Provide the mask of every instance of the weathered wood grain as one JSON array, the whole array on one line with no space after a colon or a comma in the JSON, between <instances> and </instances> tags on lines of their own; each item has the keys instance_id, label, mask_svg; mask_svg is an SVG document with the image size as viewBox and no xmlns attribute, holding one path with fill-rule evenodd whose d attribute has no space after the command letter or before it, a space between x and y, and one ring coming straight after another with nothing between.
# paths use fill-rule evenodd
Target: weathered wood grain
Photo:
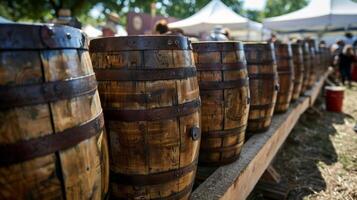
<instances>
[{"instance_id":1,"label":"weathered wood grain","mask_svg":"<svg viewBox=\"0 0 357 200\"><path fill-rule=\"evenodd\" d=\"M275 109L276 114L277 113L281 113L287 111L289 107L293 92L295 76L294 68L294 64L292 58L292 52L291 45L289 44L276 44L274 45L275 51L275 53L277 61L277 69L279 77L279 91L278 91Z\"/></svg>"},{"instance_id":2,"label":"weathered wood grain","mask_svg":"<svg viewBox=\"0 0 357 200\"><path fill-rule=\"evenodd\" d=\"M278 78L276 62L274 54L274 48L273 44L263 43L245 43L244 46L245 55L247 60L248 71L249 77L249 83L251 99L248 122L248 126L247 128L248 134L253 133L262 132L268 129L270 125L274 110L277 96L278 86Z\"/></svg>"},{"instance_id":3,"label":"weathered wood grain","mask_svg":"<svg viewBox=\"0 0 357 200\"><path fill-rule=\"evenodd\" d=\"M19 162L8 164L0 163L0 199L103 199L108 191L108 160L106 139L103 132L99 132L94 136L86 139L66 149L60 149L50 154ZM0 45L0 90L11 87L16 88L38 84L44 85L54 82L64 82L75 79L80 79L94 74L87 48L83 42L82 33L75 29L58 26L12 24L14 25L0 25L0 32L8 27L12 34L8 40L9 47ZM60 134L75 127L81 126L94 119L102 112L98 92L94 92L39 104L32 104L24 106L17 106L0 109L0 151L6 150L7 145L12 145L20 142L25 143L30 140L35 140L45 136ZM23 31L31 33L32 31L38 34L33 40L45 40L51 46L42 49L42 44L32 46L25 40L27 36ZM53 38L45 39L46 35L40 31L49 31L53 31ZM46 148L49 144L44 143L41 148ZM81 40L82 47L78 45L77 40ZM45 90L40 95L47 96ZM23 46L27 50L20 50ZM72 34L73 39L67 35ZM18 40L12 41L16 36ZM62 89L56 86L56 90ZM3 41L2 34L0 40ZM52 44L55 48L51 49Z\"/></svg>"},{"instance_id":4,"label":"weathered wood grain","mask_svg":"<svg viewBox=\"0 0 357 200\"><path fill-rule=\"evenodd\" d=\"M304 77L304 70L305 70L303 58L302 46L299 44L293 44L291 45L292 49L292 53L294 65L294 69L295 75L293 91L292 97L292 101L294 101L298 99L301 93Z\"/></svg>"},{"instance_id":5,"label":"weathered wood grain","mask_svg":"<svg viewBox=\"0 0 357 200\"><path fill-rule=\"evenodd\" d=\"M287 112L280 115L274 116L271 128L263 134L258 134L254 135L244 144L240 158L233 163L225 166L221 166L212 173L207 180L202 183L192 194L191 199L196 200L239 199L246 199L270 163L285 140L303 112L314 103L315 97L310 95L309 93L314 94L318 93L322 88L322 84L330 72L326 72L319 81L307 94L307 96L300 97L297 101L292 104Z\"/></svg>"},{"instance_id":6,"label":"weathered wood grain","mask_svg":"<svg viewBox=\"0 0 357 200\"><path fill-rule=\"evenodd\" d=\"M202 135L199 162L199 166L217 166L227 164L237 159L244 141L249 109L249 99L250 99L247 69L244 56L243 45L238 42L200 42L198 43L193 43L194 57L198 72L198 80L200 87L200 92L202 103L202 108L201 112L202 120Z\"/></svg>"},{"instance_id":7,"label":"weathered wood grain","mask_svg":"<svg viewBox=\"0 0 357 200\"><path fill-rule=\"evenodd\" d=\"M91 56L99 84L98 88L106 119L106 126L109 137L111 182L111 198L116 199L188 199L195 175L200 141L199 135L194 136L190 135L195 128L200 128L200 106L196 105L191 111L183 115L179 113L180 107L190 109L187 105L199 101L199 91L193 59L192 50L188 44L187 38L174 36L144 36L140 37L132 36L100 39L92 40L90 48ZM174 72L180 69L183 74L186 69L194 69L195 74L188 74L180 77ZM109 72L118 74L125 73L126 77L119 75L110 77L104 73ZM168 116L165 110L174 109L175 113ZM193 169L180 172L188 167Z\"/></svg>"}]
</instances>

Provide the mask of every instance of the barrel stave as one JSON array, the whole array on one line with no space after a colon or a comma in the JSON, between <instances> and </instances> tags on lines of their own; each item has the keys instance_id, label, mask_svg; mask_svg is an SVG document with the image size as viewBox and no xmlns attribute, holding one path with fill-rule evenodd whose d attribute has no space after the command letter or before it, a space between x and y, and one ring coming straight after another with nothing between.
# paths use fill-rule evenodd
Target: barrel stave
<instances>
[{"instance_id":1,"label":"barrel stave","mask_svg":"<svg viewBox=\"0 0 357 200\"><path fill-rule=\"evenodd\" d=\"M200 166L214 166L226 164L232 162L238 158L244 139L245 128L247 121L248 111L249 107L248 103L249 93L246 68L243 49L241 43L237 42L202 42L193 44L195 61L198 71L198 80L200 85L200 89L202 101L202 137L199 162Z\"/></svg>"},{"instance_id":2,"label":"barrel stave","mask_svg":"<svg viewBox=\"0 0 357 200\"><path fill-rule=\"evenodd\" d=\"M111 182L112 198L135 199L140 198L151 199L162 198L187 199L191 190L195 172L196 160L198 156L199 140L193 139L191 135L193 127L200 127L200 116L198 107L199 99L199 92L191 50L188 45L183 44L188 41L184 37L168 36L150 36L140 37L133 36L124 38L114 38L93 40L91 44L91 54L97 75L102 105L106 114L107 128L109 135L111 158ZM121 114L119 115L108 115L109 112ZM109 43L121 44L110 47ZM163 178L154 178L162 174ZM178 176L170 177L177 172ZM116 72L117 76L109 75ZM179 172L186 168L190 170ZM183 110L187 114L180 114ZM177 114L171 114L177 110Z\"/></svg>"},{"instance_id":3,"label":"barrel stave","mask_svg":"<svg viewBox=\"0 0 357 200\"><path fill-rule=\"evenodd\" d=\"M81 94L75 92L79 89L74 87L71 94L78 95L68 98L64 93L68 91L60 87L68 85L71 80L80 79L93 74L92 68L88 53L85 49L81 32L77 38L78 31L67 27L44 25L27 25L18 24L9 26L14 37L19 37L16 43L8 42L0 53L0 87L7 87L13 90L40 85L47 86L51 83L55 83L53 90L60 95L53 99L47 100L49 92L45 86L42 91L33 94L36 98L41 97L40 103L32 102L28 98L26 103L21 96L8 98L16 100L0 110L0 144L26 144L31 141L38 140L46 136L57 135L74 128L83 125L97 117L101 110L98 93L93 92ZM1 185L8 185L0 188L0 198L11 199L102 199L106 194L108 187L108 165L106 140L102 131L68 148L57 150L53 153L32 157L6 164L0 164ZM45 39L47 47L27 43L21 44L21 40L29 35L16 34L24 30L47 30L54 26L54 36L50 39ZM62 30L67 31L74 36L73 40L81 40L82 47L77 43L66 42L58 43L58 37L62 37ZM41 149L35 149L39 152L52 147L47 143L41 143ZM6 25L1 25L0 29L7 29ZM95 130L101 130L99 123ZM25 153L32 156L32 152ZM51 49L53 45L56 49ZM36 41L36 35L33 41ZM4 46L0 45L0 49Z\"/></svg>"},{"instance_id":4,"label":"barrel stave","mask_svg":"<svg viewBox=\"0 0 357 200\"><path fill-rule=\"evenodd\" d=\"M301 45L297 44L292 44L292 49L294 65L295 77L293 91L292 100L294 101L298 99L301 93L304 76L304 68L302 49Z\"/></svg>"},{"instance_id":5,"label":"barrel stave","mask_svg":"<svg viewBox=\"0 0 357 200\"><path fill-rule=\"evenodd\" d=\"M275 112L284 112L288 110L292 96L295 76L294 69L294 64L292 58L292 50L290 44L275 44L275 50L277 61L277 69L279 77L279 90L277 96L277 102L275 108Z\"/></svg>"},{"instance_id":6,"label":"barrel stave","mask_svg":"<svg viewBox=\"0 0 357 200\"><path fill-rule=\"evenodd\" d=\"M268 129L270 125L275 106L277 95L278 79L276 61L274 50L274 46L272 44L262 43L245 43L245 53L248 65L249 83L251 99L247 129L248 133L262 132Z\"/></svg>"}]
</instances>

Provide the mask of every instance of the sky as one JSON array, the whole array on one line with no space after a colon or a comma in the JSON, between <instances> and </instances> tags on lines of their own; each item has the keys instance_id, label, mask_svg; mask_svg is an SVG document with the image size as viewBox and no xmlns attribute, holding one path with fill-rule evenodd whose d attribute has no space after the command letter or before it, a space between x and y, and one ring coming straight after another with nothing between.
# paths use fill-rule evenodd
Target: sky
<instances>
[{"instance_id":1,"label":"sky","mask_svg":"<svg viewBox=\"0 0 357 200\"><path fill-rule=\"evenodd\" d=\"M261 10L263 10L263 9L265 5L267 0L243 0L244 3L243 6L244 9Z\"/></svg>"}]
</instances>

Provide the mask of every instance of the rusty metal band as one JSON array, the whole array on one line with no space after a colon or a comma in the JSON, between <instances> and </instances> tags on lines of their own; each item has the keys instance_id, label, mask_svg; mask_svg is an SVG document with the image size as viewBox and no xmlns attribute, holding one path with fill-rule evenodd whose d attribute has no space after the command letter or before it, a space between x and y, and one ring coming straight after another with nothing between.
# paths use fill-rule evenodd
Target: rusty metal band
<instances>
[{"instance_id":1,"label":"rusty metal band","mask_svg":"<svg viewBox=\"0 0 357 200\"><path fill-rule=\"evenodd\" d=\"M157 198L153 198L150 200L175 200L182 199L188 195L189 195L189 194L192 190L192 189L194 182L192 182L182 190L178 192L171 194L170 196Z\"/></svg>"},{"instance_id":2,"label":"rusty metal band","mask_svg":"<svg viewBox=\"0 0 357 200\"><path fill-rule=\"evenodd\" d=\"M139 35L141 36L112 37L100 38L91 40L90 47L90 52L106 52L125 51L136 50L140 51L145 50L192 50L192 46L191 43L187 37L174 35L147 36Z\"/></svg>"},{"instance_id":3,"label":"rusty metal band","mask_svg":"<svg viewBox=\"0 0 357 200\"><path fill-rule=\"evenodd\" d=\"M47 24L33 24L11 23L6 24L0 24L0 50L37 50L60 49L88 49L88 41L85 35L78 29L72 27L59 25Z\"/></svg>"},{"instance_id":4,"label":"rusty metal band","mask_svg":"<svg viewBox=\"0 0 357 200\"><path fill-rule=\"evenodd\" d=\"M292 56L276 56L276 61L278 61L282 60L283 61L290 60L294 57Z\"/></svg>"},{"instance_id":5,"label":"rusty metal band","mask_svg":"<svg viewBox=\"0 0 357 200\"><path fill-rule=\"evenodd\" d=\"M273 116L269 116L265 117L252 119L248 119L248 124L251 122L259 123L260 122L264 122L271 119L272 117Z\"/></svg>"},{"instance_id":6,"label":"rusty metal band","mask_svg":"<svg viewBox=\"0 0 357 200\"><path fill-rule=\"evenodd\" d=\"M247 63L248 67L250 65L272 65L277 61L275 60L260 60L262 61L258 60L251 60L247 59Z\"/></svg>"},{"instance_id":7,"label":"rusty metal band","mask_svg":"<svg viewBox=\"0 0 357 200\"><path fill-rule=\"evenodd\" d=\"M193 101L173 106L164 107L144 110L128 110L108 109L104 109L104 115L107 120L122 121L128 122L141 121L153 121L157 120L170 119L174 118L188 115L198 111L200 108L201 103L199 99L192 100Z\"/></svg>"},{"instance_id":8,"label":"rusty metal band","mask_svg":"<svg viewBox=\"0 0 357 200\"><path fill-rule=\"evenodd\" d=\"M202 140L206 139L207 138L219 138L228 136L237 135L246 130L246 125L245 125L232 129L225 130L213 131L203 132L202 135Z\"/></svg>"},{"instance_id":9,"label":"rusty metal band","mask_svg":"<svg viewBox=\"0 0 357 200\"><path fill-rule=\"evenodd\" d=\"M197 159L185 167L183 167L178 169L152 174L145 175L135 174L127 174L119 173L111 171L111 175L110 177L111 181L120 184L130 185L141 186L153 185L165 183L176 180L190 173L195 171L197 167Z\"/></svg>"},{"instance_id":10,"label":"rusty metal band","mask_svg":"<svg viewBox=\"0 0 357 200\"><path fill-rule=\"evenodd\" d=\"M67 129L61 132L51 134L32 139L20 141L15 143L5 144L0 144L0 166L8 165L17 163L22 162L46 155L72 147L79 143L96 135L100 133L103 128L104 122L102 112L98 116L93 119L78 126Z\"/></svg>"},{"instance_id":11,"label":"rusty metal band","mask_svg":"<svg viewBox=\"0 0 357 200\"><path fill-rule=\"evenodd\" d=\"M269 109L275 106L275 102L273 103L266 104L256 105L250 105L250 110L256 110Z\"/></svg>"},{"instance_id":12,"label":"rusty metal band","mask_svg":"<svg viewBox=\"0 0 357 200\"><path fill-rule=\"evenodd\" d=\"M166 197L150 198L150 200L177 200L182 199L191 193L194 182L192 182L188 185L182 190L178 192L175 192L170 195ZM123 197L112 197L112 199L123 200L134 199L138 198L136 196L132 195L131 196Z\"/></svg>"},{"instance_id":13,"label":"rusty metal band","mask_svg":"<svg viewBox=\"0 0 357 200\"><path fill-rule=\"evenodd\" d=\"M232 163L236 161L240 157L240 153L238 153L231 157L226 158L222 158L218 161L214 161L214 162L209 161L199 160L198 166L205 166L209 167L212 166L212 167L216 166L220 166Z\"/></svg>"},{"instance_id":14,"label":"rusty metal band","mask_svg":"<svg viewBox=\"0 0 357 200\"><path fill-rule=\"evenodd\" d=\"M221 42L217 41L213 41L205 42L207 41L203 42L194 42L192 43L193 51L196 52L200 53L211 52L230 51L236 51L243 50L243 43L235 41L227 41Z\"/></svg>"},{"instance_id":15,"label":"rusty metal band","mask_svg":"<svg viewBox=\"0 0 357 200\"><path fill-rule=\"evenodd\" d=\"M195 64L197 69L197 71L222 71L239 70L246 69L246 63L242 61L241 62L231 63L197 63Z\"/></svg>"},{"instance_id":16,"label":"rusty metal band","mask_svg":"<svg viewBox=\"0 0 357 200\"><path fill-rule=\"evenodd\" d=\"M199 84L199 88L202 90L215 90L230 89L239 88L245 86L247 86L249 82L248 79L238 79L240 80L228 81L219 82L217 81L200 81Z\"/></svg>"},{"instance_id":17,"label":"rusty metal band","mask_svg":"<svg viewBox=\"0 0 357 200\"><path fill-rule=\"evenodd\" d=\"M45 103L52 102L60 100L67 99L89 94L93 94L97 88L97 83L94 74L87 76L65 81L61 81L47 82L38 84L34 84L13 86L0 86L0 110L20 106L25 106Z\"/></svg>"},{"instance_id":18,"label":"rusty metal band","mask_svg":"<svg viewBox=\"0 0 357 200\"><path fill-rule=\"evenodd\" d=\"M239 141L238 143L227 147L223 147L209 148L202 148L202 145L200 148L200 153L212 153L223 152L236 150L241 146L243 146L244 140L243 138L243 141Z\"/></svg>"},{"instance_id":19,"label":"rusty metal band","mask_svg":"<svg viewBox=\"0 0 357 200\"><path fill-rule=\"evenodd\" d=\"M270 80L278 79L278 78L277 74L273 73L263 73L265 74L261 73L263 74L249 74L249 78L250 80L257 79L272 79Z\"/></svg>"},{"instance_id":20,"label":"rusty metal band","mask_svg":"<svg viewBox=\"0 0 357 200\"><path fill-rule=\"evenodd\" d=\"M278 75L291 75L294 73L291 71L285 70L287 71L283 70L285 71L281 70L278 70Z\"/></svg>"},{"instance_id":21,"label":"rusty metal band","mask_svg":"<svg viewBox=\"0 0 357 200\"><path fill-rule=\"evenodd\" d=\"M195 77L197 73L195 67L185 67L183 68L160 69L154 70L140 70L118 69L95 69L95 73L98 81L149 81L164 80L185 79L191 77Z\"/></svg>"}]
</instances>

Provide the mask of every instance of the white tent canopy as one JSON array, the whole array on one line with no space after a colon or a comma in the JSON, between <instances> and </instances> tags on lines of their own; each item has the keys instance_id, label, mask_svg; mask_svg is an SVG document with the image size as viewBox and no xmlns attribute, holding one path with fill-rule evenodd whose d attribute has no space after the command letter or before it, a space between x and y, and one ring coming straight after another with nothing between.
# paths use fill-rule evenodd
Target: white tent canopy
<instances>
[{"instance_id":1,"label":"white tent canopy","mask_svg":"<svg viewBox=\"0 0 357 200\"><path fill-rule=\"evenodd\" d=\"M354 26L357 26L357 4L349 0L311 0L309 4L305 7L299 10L280 16L269 18L264 21L264 27L274 30L282 32L317 31L323 31L335 29L340 28L346 28Z\"/></svg>"},{"instance_id":2,"label":"white tent canopy","mask_svg":"<svg viewBox=\"0 0 357 200\"><path fill-rule=\"evenodd\" d=\"M5 18L0 16L0 23L10 23L13 22Z\"/></svg>"},{"instance_id":3,"label":"white tent canopy","mask_svg":"<svg viewBox=\"0 0 357 200\"><path fill-rule=\"evenodd\" d=\"M203 32L208 32L212 30L215 26L219 25L230 29L234 32L238 30L257 32L262 32L263 28L262 24L250 20L237 14L223 3L219 0L212 0L212 1L195 14L183 20L174 22L167 25L171 28L178 28L182 29L185 33L190 34L196 35Z\"/></svg>"}]
</instances>

